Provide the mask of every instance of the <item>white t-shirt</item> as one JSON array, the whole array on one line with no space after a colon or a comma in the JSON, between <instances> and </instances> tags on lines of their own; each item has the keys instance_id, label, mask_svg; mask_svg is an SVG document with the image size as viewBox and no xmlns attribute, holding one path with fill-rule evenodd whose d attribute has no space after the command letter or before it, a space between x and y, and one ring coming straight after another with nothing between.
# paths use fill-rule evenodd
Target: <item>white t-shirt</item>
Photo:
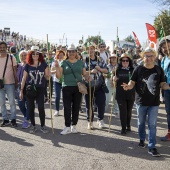
<instances>
[{"instance_id":1,"label":"white t-shirt","mask_svg":"<svg viewBox=\"0 0 170 170\"><path fill-rule=\"evenodd\" d=\"M105 52L100 53L100 57L104 60L106 64L108 64L108 60L110 56L109 53L108 53L104 51ZM106 53L107 53L107 54L106 55ZM108 55L108 56L107 57L107 55Z\"/></svg>"},{"instance_id":2,"label":"white t-shirt","mask_svg":"<svg viewBox=\"0 0 170 170\"><path fill-rule=\"evenodd\" d=\"M59 82L61 80L57 78L56 79L56 74L53 74L52 76L53 78L54 83L55 82ZM55 62L53 62L51 66L51 68L54 68L55 66ZM62 61L57 60L59 64L59 66ZM54 70L53 69L53 71L54 71Z\"/></svg>"}]
</instances>

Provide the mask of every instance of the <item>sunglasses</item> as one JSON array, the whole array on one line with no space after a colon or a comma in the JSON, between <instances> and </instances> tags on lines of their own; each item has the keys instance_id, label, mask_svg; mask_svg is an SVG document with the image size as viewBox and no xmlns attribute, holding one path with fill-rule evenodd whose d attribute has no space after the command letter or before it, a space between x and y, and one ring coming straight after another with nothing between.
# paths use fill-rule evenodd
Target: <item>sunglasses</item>
<instances>
[{"instance_id":1,"label":"sunglasses","mask_svg":"<svg viewBox=\"0 0 170 170\"><path fill-rule=\"evenodd\" d=\"M122 60L122 62L129 62L129 60Z\"/></svg>"},{"instance_id":2,"label":"sunglasses","mask_svg":"<svg viewBox=\"0 0 170 170\"><path fill-rule=\"evenodd\" d=\"M100 48L105 48L105 46L100 46Z\"/></svg>"},{"instance_id":3,"label":"sunglasses","mask_svg":"<svg viewBox=\"0 0 170 170\"><path fill-rule=\"evenodd\" d=\"M75 53L77 51L71 50L73 51L68 51L68 53Z\"/></svg>"},{"instance_id":4,"label":"sunglasses","mask_svg":"<svg viewBox=\"0 0 170 170\"><path fill-rule=\"evenodd\" d=\"M144 55L144 58L151 58L155 56L152 55Z\"/></svg>"},{"instance_id":5,"label":"sunglasses","mask_svg":"<svg viewBox=\"0 0 170 170\"><path fill-rule=\"evenodd\" d=\"M34 53L36 54L32 54L32 56L39 56L39 53Z\"/></svg>"}]
</instances>

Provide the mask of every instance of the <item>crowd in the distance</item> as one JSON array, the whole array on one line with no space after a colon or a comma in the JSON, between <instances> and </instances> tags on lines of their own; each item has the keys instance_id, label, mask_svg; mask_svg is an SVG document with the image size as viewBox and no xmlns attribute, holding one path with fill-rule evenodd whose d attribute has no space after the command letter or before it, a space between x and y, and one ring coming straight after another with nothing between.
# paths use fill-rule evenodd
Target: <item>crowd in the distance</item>
<instances>
[{"instance_id":1,"label":"crowd in the distance","mask_svg":"<svg viewBox=\"0 0 170 170\"><path fill-rule=\"evenodd\" d=\"M0 42L0 107L2 115L2 119L1 128L10 124L14 127L17 127L16 103L15 100L17 97L17 104L23 115L23 119L22 128L26 129L29 128L29 133L35 133L37 130L35 119L35 107L37 106L39 114L41 130L44 133L48 133L45 123L45 114L44 103L48 102L52 104L51 99L54 93L55 105L54 117L60 114L60 105L61 91L64 111L64 121L65 127L60 134L65 135L71 133L77 133L78 131L76 126L79 118L79 112L83 112L81 105L83 101L85 102L87 125L87 129L93 130L94 126L93 122L95 121L94 113L97 112L97 124L99 129L105 128L104 119L105 112L111 112L116 118L120 118L121 129L120 132L121 135L126 135L132 131L131 127L132 107L136 104L139 139L139 147L145 148L146 133L145 124L148 123L148 153L154 156L161 156L156 148L156 128L159 104L160 106L160 99L165 105L167 116L168 131L167 135L161 138L162 141L170 141L170 59L170 40L166 39L161 41L157 52L153 49L149 47L142 51L138 46L134 49L116 49L111 53L103 41L99 45L89 42L86 47L80 46L76 47L72 43L68 48L65 46L60 46L53 50L41 49L37 46L23 48L18 52L16 47L12 47L8 48L7 44L3 41ZM80 92L79 82L85 85L87 93L83 94ZM8 117L6 105L6 100L9 100L10 110L10 117ZM148 122L145 121L148 116Z\"/></svg>"}]
</instances>

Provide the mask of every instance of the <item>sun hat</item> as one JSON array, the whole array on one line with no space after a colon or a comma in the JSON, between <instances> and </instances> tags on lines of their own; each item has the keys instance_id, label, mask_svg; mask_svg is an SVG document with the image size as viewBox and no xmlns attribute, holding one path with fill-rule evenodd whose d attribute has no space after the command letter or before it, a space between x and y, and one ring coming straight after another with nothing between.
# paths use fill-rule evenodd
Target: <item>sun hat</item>
<instances>
[{"instance_id":1,"label":"sun hat","mask_svg":"<svg viewBox=\"0 0 170 170\"><path fill-rule=\"evenodd\" d=\"M31 49L31 51L38 51L39 53L39 47L37 46L32 46Z\"/></svg>"},{"instance_id":2,"label":"sun hat","mask_svg":"<svg viewBox=\"0 0 170 170\"><path fill-rule=\"evenodd\" d=\"M130 60L131 58L127 53L123 53L120 58L121 59L125 57L129 58Z\"/></svg>"},{"instance_id":3,"label":"sun hat","mask_svg":"<svg viewBox=\"0 0 170 170\"><path fill-rule=\"evenodd\" d=\"M72 44L68 47L67 51L77 51L77 50L74 44Z\"/></svg>"},{"instance_id":4,"label":"sun hat","mask_svg":"<svg viewBox=\"0 0 170 170\"><path fill-rule=\"evenodd\" d=\"M118 56L115 54L111 54L113 55L109 56L109 60L111 58L116 58Z\"/></svg>"}]
</instances>

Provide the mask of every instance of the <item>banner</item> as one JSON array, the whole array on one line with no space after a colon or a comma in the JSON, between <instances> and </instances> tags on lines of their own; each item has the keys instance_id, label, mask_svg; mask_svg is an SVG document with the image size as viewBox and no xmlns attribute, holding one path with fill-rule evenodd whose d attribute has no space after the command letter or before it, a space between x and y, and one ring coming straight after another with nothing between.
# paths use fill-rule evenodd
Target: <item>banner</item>
<instances>
[{"instance_id":1,"label":"banner","mask_svg":"<svg viewBox=\"0 0 170 170\"><path fill-rule=\"evenodd\" d=\"M136 44L136 46L140 47L141 45L135 33L132 31L132 33L133 33Z\"/></svg>"},{"instance_id":2,"label":"banner","mask_svg":"<svg viewBox=\"0 0 170 170\"><path fill-rule=\"evenodd\" d=\"M157 38L155 28L151 25L147 23L146 22L147 33L148 33L149 47L154 48L156 51Z\"/></svg>"}]
</instances>

